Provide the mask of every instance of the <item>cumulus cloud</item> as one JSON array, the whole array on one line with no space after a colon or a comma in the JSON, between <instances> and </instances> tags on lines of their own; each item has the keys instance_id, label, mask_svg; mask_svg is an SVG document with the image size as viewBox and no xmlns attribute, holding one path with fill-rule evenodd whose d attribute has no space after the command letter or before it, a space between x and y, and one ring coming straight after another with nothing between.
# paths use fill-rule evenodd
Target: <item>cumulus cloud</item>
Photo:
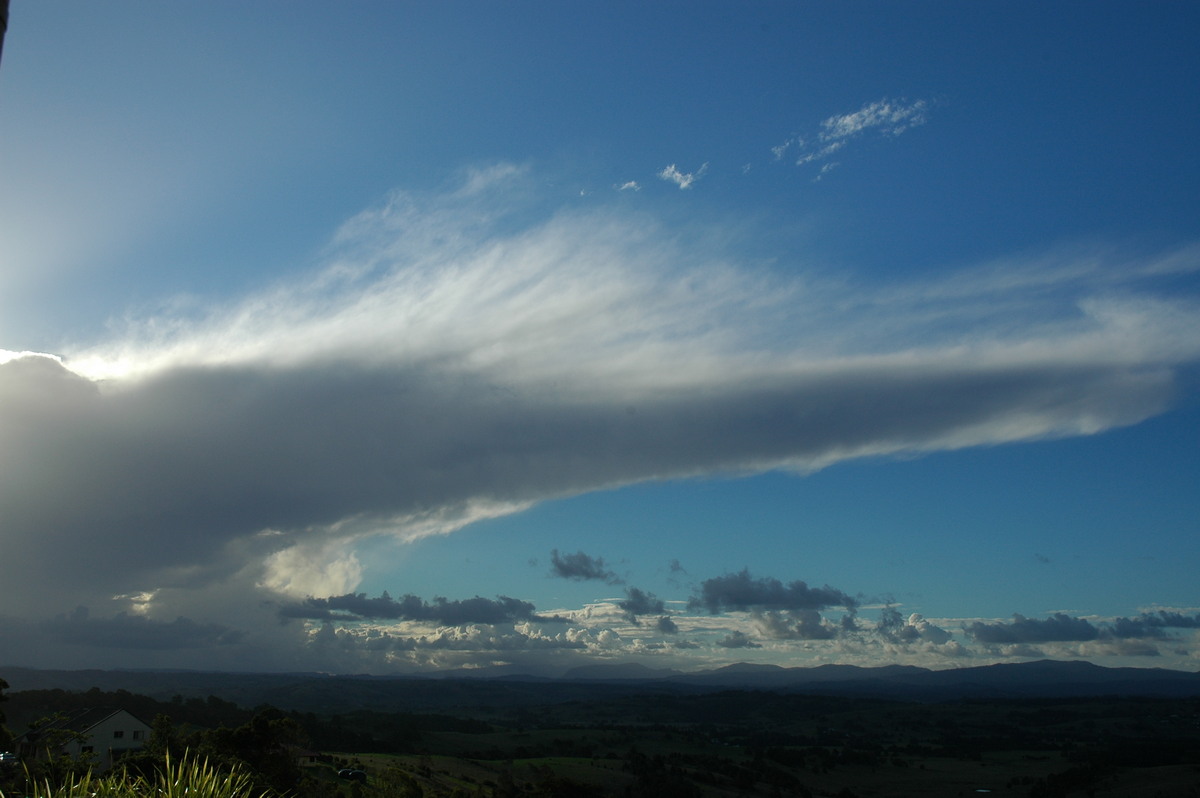
<instances>
[{"instance_id":1,"label":"cumulus cloud","mask_svg":"<svg viewBox=\"0 0 1200 798\"><path fill-rule=\"evenodd\" d=\"M1189 615L1173 610L1159 610L1152 612L1145 612L1132 619L1121 618L1114 624L1119 626L1122 622L1139 625L1141 628L1164 629L1176 628L1181 629L1200 629L1200 613ZM1136 636L1131 634L1123 636Z\"/></svg>"},{"instance_id":2,"label":"cumulus cloud","mask_svg":"<svg viewBox=\"0 0 1200 798\"><path fill-rule=\"evenodd\" d=\"M0 500L6 547L0 562L0 606L15 616L47 618L122 596L145 594L144 618L166 624L180 617L213 622L192 608L230 609L223 594L297 604L304 596L352 596L363 573L355 544L384 534L404 543L524 509L548 499L645 481L786 469L804 473L855 457L901 455L1098 432L1147 418L1168 408L1177 373L1200 356L1194 298L1156 290L1157 281L1200 266L1198 247L1139 257L1060 251L1008 260L944 277L874 288L811 274L791 276L741 264L735 246L665 228L655 219L607 210L544 214L518 202L528 170L503 165L470 173L461 188L441 196L400 194L350 220L335 234L319 270L222 306L181 308L115 325L110 339L52 356L10 353L0 359ZM794 612L856 606L853 598L833 588L755 578L744 572L707 581L694 600L706 611ZM612 570L582 553L557 556L564 573L611 581ZM787 619L795 631L809 615Z\"/></svg>"},{"instance_id":3,"label":"cumulus cloud","mask_svg":"<svg viewBox=\"0 0 1200 798\"><path fill-rule=\"evenodd\" d=\"M1072 617L1064 613L1056 613L1045 619L1032 619L1015 613L1011 622L973 622L965 627L964 631L980 643L999 645L1032 644L1055 642L1085 642L1098 641L1111 644L1115 641L1126 641L1121 647L1129 650L1148 651L1149 642L1135 646L1131 641L1169 638L1171 629L1200 629L1200 614L1190 616L1174 611L1161 610L1132 617L1118 617L1108 621L1092 621L1085 618Z\"/></svg>"},{"instance_id":4,"label":"cumulus cloud","mask_svg":"<svg viewBox=\"0 0 1200 798\"><path fill-rule=\"evenodd\" d=\"M493 600L479 597L463 600L449 600L436 596L431 604L409 593L397 601L384 592L379 598L369 598L364 594L349 594L324 598L309 598L302 602L286 604L280 610L280 617L325 620L405 620L433 622L445 625L493 624L523 620L558 620L537 615L533 603L504 596Z\"/></svg>"},{"instance_id":5,"label":"cumulus cloud","mask_svg":"<svg viewBox=\"0 0 1200 798\"><path fill-rule=\"evenodd\" d=\"M716 645L725 648L762 648L761 644L756 643L747 635L739 630L735 630L723 638L717 641Z\"/></svg>"},{"instance_id":6,"label":"cumulus cloud","mask_svg":"<svg viewBox=\"0 0 1200 798\"><path fill-rule=\"evenodd\" d=\"M1159 654L1157 643L1179 639L1175 630L1191 630L1200 629L1200 614L1188 615L1175 611L1159 610L1154 612L1145 612L1133 617L1118 617L1108 621L1097 623L1098 639L1108 644L1113 653L1125 652L1130 655L1155 656Z\"/></svg>"},{"instance_id":7,"label":"cumulus cloud","mask_svg":"<svg viewBox=\"0 0 1200 798\"><path fill-rule=\"evenodd\" d=\"M707 172L708 164L707 162L693 173L684 173L679 170L675 164L671 164L661 170L657 175L660 179L676 184L682 190L688 189Z\"/></svg>"},{"instance_id":8,"label":"cumulus cloud","mask_svg":"<svg viewBox=\"0 0 1200 798\"><path fill-rule=\"evenodd\" d=\"M952 637L951 633L937 626L918 613L914 613L905 618L893 607L885 607L882 613L874 631L891 642L905 644L924 642L940 645L950 642Z\"/></svg>"},{"instance_id":9,"label":"cumulus cloud","mask_svg":"<svg viewBox=\"0 0 1200 798\"><path fill-rule=\"evenodd\" d=\"M676 634L680 631L678 625L668 616L662 616L657 620L655 628L659 631L665 634Z\"/></svg>"},{"instance_id":10,"label":"cumulus cloud","mask_svg":"<svg viewBox=\"0 0 1200 798\"><path fill-rule=\"evenodd\" d=\"M1088 620L1069 616L1064 613L1056 613L1049 618L1040 620L1028 618L1019 614L1014 614L1012 621L1007 623L991 623L975 622L966 627L965 631L979 642L993 644L1014 644L1037 643L1056 641L1085 641L1097 639L1099 632Z\"/></svg>"},{"instance_id":11,"label":"cumulus cloud","mask_svg":"<svg viewBox=\"0 0 1200 798\"><path fill-rule=\"evenodd\" d=\"M849 599L844 594L827 587L820 592L814 592L802 583L793 583L790 600L783 598L784 586L776 580L757 580L769 586L747 591L744 585L732 591L747 598L732 607L751 609L750 618L757 633L764 638L781 641L793 640L820 641L877 639L898 646L919 644L937 647L952 643L952 634L916 613L912 613L906 619L895 607L887 606L882 609L879 620L872 626L865 626L858 621L857 603L841 604L849 610L837 623L824 617L817 607L794 606L788 609L762 609L770 603L774 606L813 604L822 608L834 605L834 600ZM702 601L693 600L692 610L703 607ZM758 599L757 603L750 602L749 598Z\"/></svg>"},{"instance_id":12,"label":"cumulus cloud","mask_svg":"<svg viewBox=\"0 0 1200 798\"><path fill-rule=\"evenodd\" d=\"M356 554L351 551L345 551L339 540L325 541L317 540L295 545L272 553L265 558L261 584L275 592L296 597L309 596L326 596L342 594L356 587L361 579L363 568Z\"/></svg>"},{"instance_id":13,"label":"cumulus cloud","mask_svg":"<svg viewBox=\"0 0 1200 798\"><path fill-rule=\"evenodd\" d=\"M664 602L653 594L634 587L626 588L627 599L618 602L617 606L624 611L631 622L637 623L637 616L652 614L662 614L665 610Z\"/></svg>"},{"instance_id":14,"label":"cumulus cloud","mask_svg":"<svg viewBox=\"0 0 1200 798\"><path fill-rule=\"evenodd\" d=\"M753 618L759 632L765 637L778 640L798 639L803 640L830 640L837 636L838 628L824 619L816 609L802 609L789 612L768 611L754 613Z\"/></svg>"},{"instance_id":15,"label":"cumulus cloud","mask_svg":"<svg viewBox=\"0 0 1200 798\"><path fill-rule=\"evenodd\" d=\"M1137 618L1120 617L1113 621L1110 628L1111 636L1122 639L1141 638L1159 638L1166 637L1167 625L1162 623L1156 618L1141 617Z\"/></svg>"},{"instance_id":16,"label":"cumulus cloud","mask_svg":"<svg viewBox=\"0 0 1200 798\"><path fill-rule=\"evenodd\" d=\"M714 614L725 611L768 610L816 610L834 606L840 606L852 611L859 603L854 597L827 585L820 588L810 588L804 581L794 581L786 585L774 577L753 578L746 568L740 572L708 579L701 582L700 595L689 599L689 609L703 608Z\"/></svg>"},{"instance_id":17,"label":"cumulus cloud","mask_svg":"<svg viewBox=\"0 0 1200 798\"><path fill-rule=\"evenodd\" d=\"M571 554L562 554L555 548L551 553L551 574L557 577L579 581L597 580L612 584L616 584L622 581L614 572L608 569L602 557L593 557L581 551Z\"/></svg>"}]
</instances>

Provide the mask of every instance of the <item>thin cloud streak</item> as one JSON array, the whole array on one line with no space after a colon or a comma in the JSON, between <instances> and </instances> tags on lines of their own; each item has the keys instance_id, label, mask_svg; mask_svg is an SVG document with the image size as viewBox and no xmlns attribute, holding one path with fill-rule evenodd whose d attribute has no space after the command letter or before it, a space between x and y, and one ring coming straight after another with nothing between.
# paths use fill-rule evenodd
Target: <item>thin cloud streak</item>
<instances>
[{"instance_id":1,"label":"thin cloud streak","mask_svg":"<svg viewBox=\"0 0 1200 798\"><path fill-rule=\"evenodd\" d=\"M849 142L861 136L868 131L874 130L885 136L895 137L914 127L922 125L926 122L929 105L925 100L918 100L911 103L901 100L884 99L868 103L858 110L850 113L834 115L823 120L816 138L807 142L802 137L793 137L771 148L774 160L779 162L794 144L798 152L794 164L801 166L826 160L846 147ZM825 163L819 172L818 179L836 167L837 163Z\"/></svg>"},{"instance_id":2,"label":"thin cloud streak","mask_svg":"<svg viewBox=\"0 0 1200 798\"><path fill-rule=\"evenodd\" d=\"M401 194L347 222L334 239L326 268L304 280L190 317L167 315L130 323L121 336L99 346L71 348L63 359L27 355L0 363L0 439L7 462L0 484L8 538L0 573L0 599L24 612L62 612L95 596L211 587L234 577L302 599L319 584L333 596L351 592L362 569L347 548L373 534L411 540L523 509L543 500L643 481L785 468L805 472L853 457L921 452L1097 432L1146 419L1169 406L1175 371L1200 355L1194 300L1153 293L1153 271L1196 268L1195 248L1147 260L1145 279L1114 278L1119 263L1062 264L1061 282L991 280L976 290L1024 320L1019 326L961 298L972 290L965 276L918 285L856 290L818 275L789 276L746 268L686 231L668 231L649 218L609 212L539 215L510 201L522 192L525 170L500 166L470 174L465 189L425 198ZM47 607L33 586L50 589L63 606ZM337 563L335 580L316 576Z\"/></svg>"},{"instance_id":3,"label":"thin cloud streak","mask_svg":"<svg viewBox=\"0 0 1200 798\"><path fill-rule=\"evenodd\" d=\"M316 620L347 620L378 619L432 621L447 625L489 624L525 620L553 620L535 615L533 603L501 595L494 600L477 596L466 600L449 600L437 596L431 604L410 593L395 601L385 592L380 598L370 598L363 594L350 594L325 598L310 598L305 601L284 606L280 611L280 617Z\"/></svg>"},{"instance_id":4,"label":"thin cloud streak","mask_svg":"<svg viewBox=\"0 0 1200 798\"><path fill-rule=\"evenodd\" d=\"M897 136L908 129L925 123L927 104L923 99L906 105L903 101L894 102L884 99L865 105L857 111L847 114L833 116L822 121L821 141L839 141L859 134L868 129L878 128L887 135Z\"/></svg>"}]
</instances>

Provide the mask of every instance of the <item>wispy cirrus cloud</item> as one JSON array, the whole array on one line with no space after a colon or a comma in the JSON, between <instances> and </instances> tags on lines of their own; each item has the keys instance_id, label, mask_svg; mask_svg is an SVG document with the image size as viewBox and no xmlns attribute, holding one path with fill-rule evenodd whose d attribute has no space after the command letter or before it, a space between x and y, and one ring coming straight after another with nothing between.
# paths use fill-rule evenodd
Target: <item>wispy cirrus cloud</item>
<instances>
[{"instance_id":1,"label":"wispy cirrus cloud","mask_svg":"<svg viewBox=\"0 0 1200 798\"><path fill-rule=\"evenodd\" d=\"M817 134L809 139L794 136L771 148L773 159L779 162L790 150L796 153L794 163L800 166L824 161L817 178L837 167L837 162L827 162L830 158L844 149L853 140L871 132L886 136L895 137L914 127L926 124L929 105L924 99L910 102L885 98L865 105L856 111L829 117L821 122Z\"/></svg>"},{"instance_id":2,"label":"wispy cirrus cloud","mask_svg":"<svg viewBox=\"0 0 1200 798\"><path fill-rule=\"evenodd\" d=\"M528 171L528 167L507 162L501 162L480 167L473 167L466 170L461 185L457 190L458 196L467 198L479 195L495 185L503 184Z\"/></svg>"},{"instance_id":3,"label":"wispy cirrus cloud","mask_svg":"<svg viewBox=\"0 0 1200 798\"><path fill-rule=\"evenodd\" d=\"M910 128L924 124L926 120L927 103L922 99L911 103L883 99L866 105L857 111L848 114L831 116L822 122L820 138L823 141L838 141L855 136L867 130L878 129L882 134L895 136L899 135Z\"/></svg>"}]
</instances>

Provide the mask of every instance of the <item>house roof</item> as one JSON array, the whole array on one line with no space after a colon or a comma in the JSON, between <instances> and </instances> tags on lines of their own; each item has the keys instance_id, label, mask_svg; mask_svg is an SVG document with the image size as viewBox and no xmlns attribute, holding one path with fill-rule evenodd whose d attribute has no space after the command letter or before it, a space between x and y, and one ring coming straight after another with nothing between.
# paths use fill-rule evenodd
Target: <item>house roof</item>
<instances>
[{"instance_id":1,"label":"house roof","mask_svg":"<svg viewBox=\"0 0 1200 798\"><path fill-rule=\"evenodd\" d=\"M85 733L93 727L115 715L123 713L144 726L150 727L126 710L109 707L94 707L73 710L69 712L61 713L51 721L40 726L35 731L39 734L49 730L64 730L80 733ZM16 738L20 740L26 738L31 732L27 732Z\"/></svg>"}]
</instances>

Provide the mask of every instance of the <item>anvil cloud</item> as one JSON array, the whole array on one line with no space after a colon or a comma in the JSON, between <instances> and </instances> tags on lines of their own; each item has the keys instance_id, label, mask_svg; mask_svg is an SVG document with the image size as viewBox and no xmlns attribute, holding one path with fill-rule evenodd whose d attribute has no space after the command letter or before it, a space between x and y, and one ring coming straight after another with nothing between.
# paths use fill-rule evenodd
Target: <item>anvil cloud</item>
<instances>
[{"instance_id":1,"label":"anvil cloud","mask_svg":"<svg viewBox=\"0 0 1200 798\"><path fill-rule=\"evenodd\" d=\"M354 541L385 534L408 542L554 498L644 481L784 469L807 473L843 460L1096 433L1159 414L1171 400L1176 370L1200 354L1194 302L1155 291L1155 279L1198 268L1196 247L1132 260L1039 256L1038 268L968 269L939 281L854 289L816 271L785 274L744 265L684 229L669 229L650 217L616 213L504 213L525 170L501 167L467 179L471 190L426 197L399 194L344 224L316 274L223 306L132 321L118 338L58 358L13 354L0 367L0 434L7 464L0 482L8 540L0 571L4 607L63 613L102 596L205 588L259 563L258 585L300 598L313 593L314 574L343 573L323 593L337 596L355 588Z\"/></svg>"}]
</instances>

